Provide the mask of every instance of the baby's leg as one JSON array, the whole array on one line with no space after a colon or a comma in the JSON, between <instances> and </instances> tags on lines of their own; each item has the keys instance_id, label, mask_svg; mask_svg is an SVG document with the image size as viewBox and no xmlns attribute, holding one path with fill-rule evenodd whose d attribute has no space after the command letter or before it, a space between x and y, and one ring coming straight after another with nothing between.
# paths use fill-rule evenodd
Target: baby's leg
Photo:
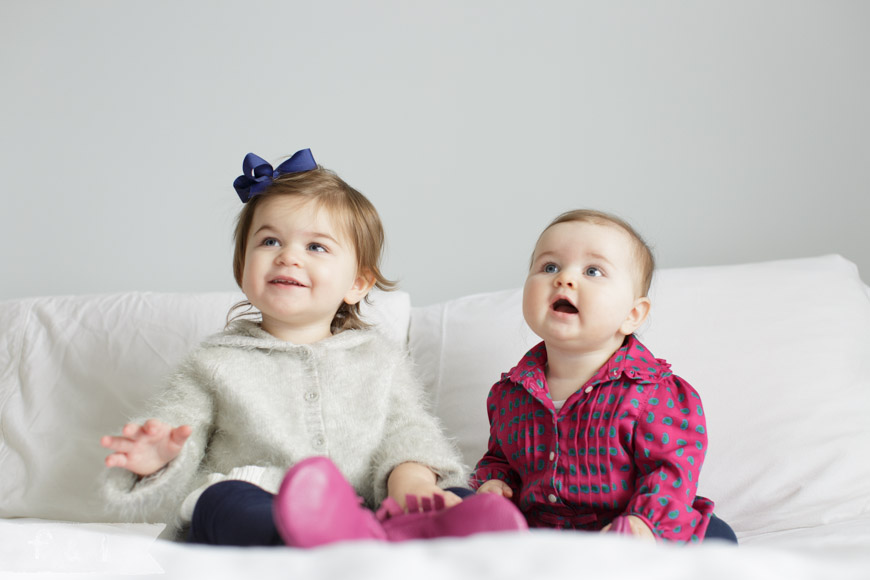
<instances>
[{"instance_id":1,"label":"baby's leg","mask_svg":"<svg viewBox=\"0 0 870 580\"><path fill-rule=\"evenodd\" d=\"M283 545L274 523L272 512L273 495L254 485L243 481L230 480L217 483L209 487L202 493L195 506L190 527L189 538L191 542L217 545L256 546Z\"/></svg>"},{"instance_id":2,"label":"baby's leg","mask_svg":"<svg viewBox=\"0 0 870 580\"><path fill-rule=\"evenodd\" d=\"M730 526L723 520L712 514L706 531L704 540L723 540L732 543L737 544L738 542L736 535Z\"/></svg>"}]
</instances>

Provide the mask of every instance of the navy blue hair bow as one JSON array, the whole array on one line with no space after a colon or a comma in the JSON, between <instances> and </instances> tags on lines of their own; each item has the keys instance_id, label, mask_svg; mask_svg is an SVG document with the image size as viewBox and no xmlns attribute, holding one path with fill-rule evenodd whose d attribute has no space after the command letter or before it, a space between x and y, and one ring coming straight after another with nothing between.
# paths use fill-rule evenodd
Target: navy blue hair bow
<instances>
[{"instance_id":1,"label":"navy blue hair bow","mask_svg":"<svg viewBox=\"0 0 870 580\"><path fill-rule=\"evenodd\" d=\"M252 153L246 155L243 162L243 174L235 179L233 185L243 203L246 203L255 196L261 193L280 175L304 172L316 169L317 165L310 150L306 148L298 151L291 157L273 169L269 163L260 157Z\"/></svg>"}]
</instances>

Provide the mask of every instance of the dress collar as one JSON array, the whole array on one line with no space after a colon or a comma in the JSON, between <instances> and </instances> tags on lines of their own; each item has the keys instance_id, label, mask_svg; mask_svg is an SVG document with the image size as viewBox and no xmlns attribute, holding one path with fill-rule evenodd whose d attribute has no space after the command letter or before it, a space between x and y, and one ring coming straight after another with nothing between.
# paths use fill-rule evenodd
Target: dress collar
<instances>
[{"instance_id":1,"label":"dress collar","mask_svg":"<svg viewBox=\"0 0 870 580\"><path fill-rule=\"evenodd\" d=\"M639 384L647 384L656 383L671 375L670 366L665 360L656 358L633 334L626 338L623 344L586 384L592 387L603 382L615 380L622 376ZM541 342L530 350L512 370L502 376L515 383L524 385L531 393L547 392L545 371L547 360L547 353L545 343ZM578 390L585 386L578 384Z\"/></svg>"}]
</instances>

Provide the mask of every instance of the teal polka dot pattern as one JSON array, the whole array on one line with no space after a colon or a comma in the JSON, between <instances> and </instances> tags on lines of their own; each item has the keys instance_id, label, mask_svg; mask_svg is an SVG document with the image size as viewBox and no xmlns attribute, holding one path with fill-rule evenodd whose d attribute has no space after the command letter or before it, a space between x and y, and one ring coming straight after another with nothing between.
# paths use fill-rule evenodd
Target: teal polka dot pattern
<instances>
[{"instance_id":1,"label":"teal polka dot pattern","mask_svg":"<svg viewBox=\"0 0 870 580\"><path fill-rule=\"evenodd\" d=\"M544 342L535 347L491 389L486 405L491 427L488 450L475 469L471 483L475 487L490 479L503 479L512 489L531 526L598 530L621 514L643 516L661 539L684 543L702 540L714 506L712 501L696 495L698 478L707 446L705 414L698 393L684 380L671 372L669 363L655 357L632 335L590 381L583 385L556 411L548 390L545 372L547 357Z\"/></svg>"}]
</instances>

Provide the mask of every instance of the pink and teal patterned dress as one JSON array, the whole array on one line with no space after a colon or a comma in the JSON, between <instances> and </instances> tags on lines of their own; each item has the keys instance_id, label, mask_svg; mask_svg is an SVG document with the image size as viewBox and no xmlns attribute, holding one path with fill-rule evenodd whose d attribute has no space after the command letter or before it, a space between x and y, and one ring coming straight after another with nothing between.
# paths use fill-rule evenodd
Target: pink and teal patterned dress
<instances>
[{"instance_id":1,"label":"pink and teal patterned dress","mask_svg":"<svg viewBox=\"0 0 870 580\"><path fill-rule=\"evenodd\" d=\"M695 494L707 444L706 423L702 403L696 391L684 380L673 374L668 363L655 357L632 335L601 369L557 410L550 396L545 375L547 352L543 342L535 347L491 389L488 398L490 436L488 449L472 476L473 488L493 478L504 480L513 490L513 497L531 526L599 530L619 515L634 515L642 518L659 538L679 542L696 542L703 539L713 508L713 502Z\"/></svg>"}]
</instances>

